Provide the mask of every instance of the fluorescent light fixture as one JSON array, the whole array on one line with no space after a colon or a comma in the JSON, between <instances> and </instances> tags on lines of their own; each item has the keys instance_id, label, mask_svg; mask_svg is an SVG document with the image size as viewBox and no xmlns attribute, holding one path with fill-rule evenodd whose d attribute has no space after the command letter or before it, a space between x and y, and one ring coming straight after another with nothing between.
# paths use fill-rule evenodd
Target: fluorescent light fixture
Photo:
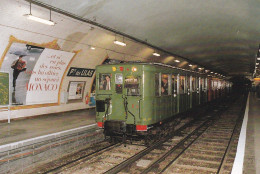
<instances>
[{"instance_id":1,"label":"fluorescent light fixture","mask_svg":"<svg viewBox=\"0 0 260 174\"><path fill-rule=\"evenodd\" d=\"M42 19L43 18L36 17L30 14L28 14L27 17L28 19L38 22L49 25L55 25L55 22L54 22L50 20Z\"/></svg>"},{"instance_id":2,"label":"fluorescent light fixture","mask_svg":"<svg viewBox=\"0 0 260 174\"><path fill-rule=\"evenodd\" d=\"M211 72L209 73L213 73L215 72Z\"/></svg>"},{"instance_id":3,"label":"fluorescent light fixture","mask_svg":"<svg viewBox=\"0 0 260 174\"><path fill-rule=\"evenodd\" d=\"M194 65L190 64L188 65L191 67Z\"/></svg>"},{"instance_id":4,"label":"fluorescent light fixture","mask_svg":"<svg viewBox=\"0 0 260 174\"><path fill-rule=\"evenodd\" d=\"M260 60L260 57L258 57L257 60Z\"/></svg>"},{"instance_id":5,"label":"fluorescent light fixture","mask_svg":"<svg viewBox=\"0 0 260 174\"><path fill-rule=\"evenodd\" d=\"M153 55L159 57L161 55L158 53L154 52Z\"/></svg>"},{"instance_id":6,"label":"fluorescent light fixture","mask_svg":"<svg viewBox=\"0 0 260 174\"><path fill-rule=\"evenodd\" d=\"M180 61L176 59L175 62L179 63Z\"/></svg>"},{"instance_id":7,"label":"fluorescent light fixture","mask_svg":"<svg viewBox=\"0 0 260 174\"><path fill-rule=\"evenodd\" d=\"M259 65L259 63L256 63L256 65Z\"/></svg>"},{"instance_id":8,"label":"fluorescent light fixture","mask_svg":"<svg viewBox=\"0 0 260 174\"><path fill-rule=\"evenodd\" d=\"M115 40L114 43L115 44L122 46L126 46L126 43L118 41L119 40Z\"/></svg>"},{"instance_id":9,"label":"fluorescent light fixture","mask_svg":"<svg viewBox=\"0 0 260 174\"><path fill-rule=\"evenodd\" d=\"M92 46L91 45L90 49L95 50L96 48Z\"/></svg>"}]
</instances>

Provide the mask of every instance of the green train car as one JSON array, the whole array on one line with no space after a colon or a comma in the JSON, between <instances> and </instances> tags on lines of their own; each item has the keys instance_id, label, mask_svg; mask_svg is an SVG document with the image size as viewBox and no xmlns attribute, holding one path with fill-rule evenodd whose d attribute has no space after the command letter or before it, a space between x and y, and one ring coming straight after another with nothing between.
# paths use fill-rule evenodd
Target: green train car
<instances>
[{"instance_id":1,"label":"green train car","mask_svg":"<svg viewBox=\"0 0 260 174\"><path fill-rule=\"evenodd\" d=\"M125 136L132 135L144 135L152 130L156 130L179 114L187 111L192 108L223 96L228 92L227 88L226 81L218 79L209 78L204 74L176 68L166 65L155 63L125 63L123 64L110 64L97 66L96 71L96 121L98 126L103 129L106 136L121 135Z\"/></svg>"}]
</instances>

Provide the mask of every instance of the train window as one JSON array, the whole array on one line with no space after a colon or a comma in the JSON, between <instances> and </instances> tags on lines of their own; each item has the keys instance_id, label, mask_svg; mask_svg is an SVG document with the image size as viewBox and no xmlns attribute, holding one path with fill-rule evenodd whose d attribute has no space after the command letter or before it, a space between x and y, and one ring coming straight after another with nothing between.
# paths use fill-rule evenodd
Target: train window
<instances>
[{"instance_id":1,"label":"train window","mask_svg":"<svg viewBox=\"0 0 260 174\"><path fill-rule=\"evenodd\" d=\"M123 87L123 75L121 73L117 73L116 75L115 73L115 90L117 94L122 94L123 90L122 85Z\"/></svg>"},{"instance_id":2,"label":"train window","mask_svg":"<svg viewBox=\"0 0 260 174\"><path fill-rule=\"evenodd\" d=\"M167 74L162 74L161 79L162 79L161 84L161 94L164 95L169 95L169 89L168 91L169 87L169 75Z\"/></svg>"},{"instance_id":3,"label":"train window","mask_svg":"<svg viewBox=\"0 0 260 174\"><path fill-rule=\"evenodd\" d=\"M160 84L160 80L159 75L157 72L155 75L155 96L159 96L160 94L159 88Z\"/></svg>"},{"instance_id":4,"label":"train window","mask_svg":"<svg viewBox=\"0 0 260 174\"><path fill-rule=\"evenodd\" d=\"M107 74L107 73L105 74L100 74L99 79L99 89L102 90L111 90L111 82L110 84L111 80L110 82L111 78L111 74Z\"/></svg>"},{"instance_id":5,"label":"train window","mask_svg":"<svg viewBox=\"0 0 260 174\"><path fill-rule=\"evenodd\" d=\"M180 81L179 92L180 94L184 94L185 78L185 76L180 76Z\"/></svg>"},{"instance_id":6,"label":"train window","mask_svg":"<svg viewBox=\"0 0 260 174\"><path fill-rule=\"evenodd\" d=\"M121 74L115 74L115 84L123 84L123 75Z\"/></svg>"},{"instance_id":7,"label":"train window","mask_svg":"<svg viewBox=\"0 0 260 174\"><path fill-rule=\"evenodd\" d=\"M140 91L139 78L137 77L132 76L128 76L125 78L125 82L124 86L127 90L127 95L130 96L136 96L140 95Z\"/></svg>"}]
</instances>

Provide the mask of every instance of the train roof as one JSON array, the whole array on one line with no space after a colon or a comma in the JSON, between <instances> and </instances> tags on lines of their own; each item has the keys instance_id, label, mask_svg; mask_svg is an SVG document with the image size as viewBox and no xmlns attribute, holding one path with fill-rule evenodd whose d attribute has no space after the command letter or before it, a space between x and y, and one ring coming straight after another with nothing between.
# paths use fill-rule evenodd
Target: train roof
<instances>
[{"instance_id":1,"label":"train roof","mask_svg":"<svg viewBox=\"0 0 260 174\"><path fill-rule=\"evenodd\" d=\"M153 62L149 63L143 62L126 62L124 63L117 63L107 64L97 65L99 66L118 65L131 65L135 64L136 66L136 64L141 65L159 66L164 67L175 69L183 71L195 73L199 74L206 75L206 73L196 72L198 71L189 70L174 66L166 64Z\"/></svg>"}]
</instances>

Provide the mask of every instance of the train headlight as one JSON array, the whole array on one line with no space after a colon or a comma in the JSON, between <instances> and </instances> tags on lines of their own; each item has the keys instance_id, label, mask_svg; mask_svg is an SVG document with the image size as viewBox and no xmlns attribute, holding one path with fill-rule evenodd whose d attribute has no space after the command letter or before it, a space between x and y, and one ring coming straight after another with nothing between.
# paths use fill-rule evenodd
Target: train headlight
<instances>
[{"instance_id":1,"label":"train headlight","mask_svg":"<svg viewBox=\"0 0 260 174\"><path fill-rule=\"evenodd\" d=\"M132 71L135 72L137 71L137 68L136 67L132 67Z\"/></svg>"}]
</instances>

